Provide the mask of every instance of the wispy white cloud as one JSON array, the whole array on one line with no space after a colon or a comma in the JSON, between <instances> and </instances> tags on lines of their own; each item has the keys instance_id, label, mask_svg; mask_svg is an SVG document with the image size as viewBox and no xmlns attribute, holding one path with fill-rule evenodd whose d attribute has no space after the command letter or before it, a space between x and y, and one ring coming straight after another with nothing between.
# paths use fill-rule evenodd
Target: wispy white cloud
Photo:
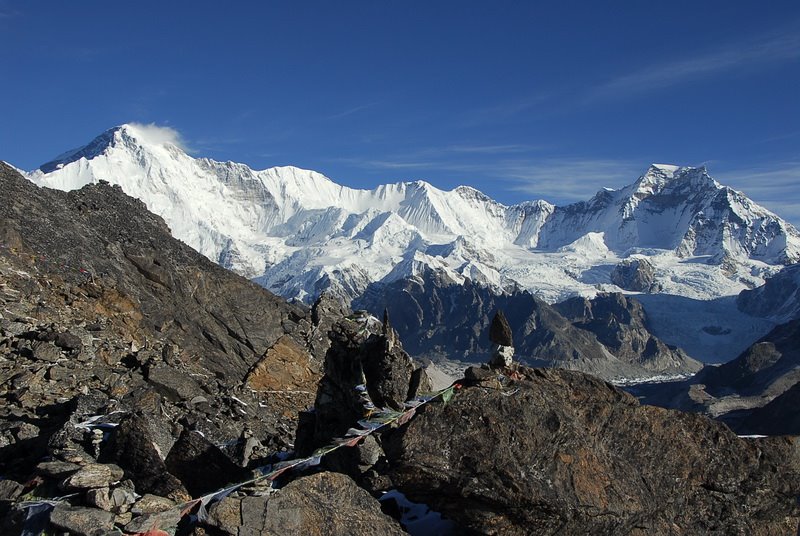
<instances>
[{"instance_id":1,"label":"wispy white cloud","mask_svg":"<svg viewBox=\"0 0 800 536\"><path fill-rule=\"evenodd\" d=\"M495 145L488 144L484 145L454 145L435 150L440 152L482 155L512 154L523 153L527 153L541 150L540 146L520 144Z\"/></svg>"},{"instance_id":2,"label":"wispy white cloud","mask_svg":"<svg viewBox=\"0 0 800 536\"><path fill-rule=\"evenodd\" d=\"M530 199L543 199L559 204L588 199L602 187L618 188L634 181L648 167L642 163L628 160L581 158L538 159L534 157L520 157L499 154L498 158L474 160L458 159L456 151L438 153L443 158L415 159L411 157L421 155L407 155L403 158L371 159L347 158L336 161L364 169L417 171L423 179L427 174L442 173L456 174L467 184L479 181L501 181L506 184L507 190L523 194ZM484 155L479 150L476 154Z\"/></svg>"},{"instance_id":3,"label":"wispy white cloud","mask_svg":"<svg viewBox=\"0 0 800 536\"><path fill-rule=\"evenodd\" d=\"M338 158L334 161L351 165L355 167L366 169L388 170L417 169L440 169L440 163L429 161L408 160L388 158Z\"/></svg>"},{"instance_id":4,"label":"wispy white cloud","mask_svg":"<svg viewBox=\"0 0 800 536\"><path fill-rule=\"evenodd\" d=\"M472 127L486 124L512 121L520 117L527 117L526 113L547 101L553 96L550 93L538 92L522 98L512 99L499 103L466 111L458 122L463 127Z\"/></svg>"},{"instance_id":5,"label":"wispy white cloud","mask_svg":"<svg viewBox=\"0 0 800 536\"><path fill-rule=\"evenodd\" d=\"M335 120L342 119L349 116L356 114L360 112L374 107L381 103L378 101L356 106L348 109L341 112L330 115L325 118L331 120Z\"/></svg>"},{"instance_id":6,"label":"wispy white cloud","mask_svg":"<svg viewBox=\"0 0 800 536\"><path fill-rule=\"evenodd\" d=\"M588 199L602 187L618 188L634 181L644 170L642 163L628 160L565 157L565 158L530 161L505 162L499 169L502 178L512 181L511 190L527 194L531 196L561 203Z\"/></svg>"},{"instance_id":7,"label":"wispy white cloud","mask_svg":"<svg viewBox=\"0 0 800 536\"><path fill-rule=\"evenodd\" d=\"M767 64L773 64L800 58L800 25L796 24L781 33L776 33L746 42L731 43L726 47L706 51L695 56L661 63L649 66L618 77L596 87L587 94L585 101L590 102L601 99L627 96L676 85L692 80L712 76L726 72L749 70Z\"/></svg>"},{"instance_id":8,"label":"wispy white cloud","mask_svg":"<svg viewBox=\"0 0 800 536\"><path fill-rule=\"evenodd\" d=\"M176 146L185 151L191 151L183 137L176 129L168 126L160 126L153 123L145 124L132 122L127 124L134 132L135 136L140 138L147 143L158 145L171 144Z\"/></svg>"},{"instance_id":9,"label":"wispy white cloud","mask_svg":"<svg viewBox=\"0 0 800 536\"><path fill-rule=\"evenodd\" d=\"M720 171L718 180L722 183L742 192L747 196L800 228L800 191L798 187L800 183L800 161L787 161L758 167L733 169L726 171Z\"/></svg>"},{"instance_id":10,"label":"wispy white cloud","mask_svg":"<svg viewBox=\"0 0 800 536\"><path fill-rule=\"evenodd\" d=\"M6 2L0 2L0 19L6 19L16 17L21 15L21 12L18 10L8 6Z\"/></svg>"}]
</instances>

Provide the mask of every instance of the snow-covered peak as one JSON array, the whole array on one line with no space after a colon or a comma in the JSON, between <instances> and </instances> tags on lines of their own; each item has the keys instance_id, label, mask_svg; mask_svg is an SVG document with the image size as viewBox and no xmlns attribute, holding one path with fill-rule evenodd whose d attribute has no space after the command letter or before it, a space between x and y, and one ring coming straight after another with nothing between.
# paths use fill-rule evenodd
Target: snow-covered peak
<instances>
[{"instance_id":1,"label":"snow-covered peak","mask_svg":"<svg viewBox=\"0 0 800 536\"><path fill-rule=\"evenodd\" d=\"M661 164L655 163L650 166L650 170L656 170L667 175L671 176L675 174L681 167L676 165L670 164Z\"/></svg>"},{"instance_id":2,"label":"snow-covered peak","mask_svg":"<svg viewBox=\"0 0 800 536\"><path fill-rule=\"evenodd\" d=\"M108 153L113 147L124 147L131 151L138 152L159 148L174 153L185 154L184 146L177 131L171 128L158 126L131 123L118 126L104 132L82 147L68 151L58 156L51 161L40 166L39 170L46 174L59 169L68 164L82 160L91 160L97 157Z\"/></svg>"},{"instance_id":3,"label":"snow-covered peak","mask_svg":"<svg viewBox=\"0 0 800 536\"><path fill-rule=\"evenodd\" d=\"M697 298L741 291L745 284L759 284L763 266L800 260L800 235L792 226L735 191L719 185L705 169L654 163L637 181L619 190L602 189L590 200L560 207L541 200L506 206L467 185L446 192L424 181L389 183L370 190L345 187L319 173L290 166L255 170L245 164L190 157L175 130L151 125L128 124L108 130L83 147L67 153L28 175L36 184L70 190L102 179L118 185L165 219L176 236L205 255L285 296L312 300L327 285L335 286L341 295L353 297L370 283L417 273L428 266L497 287L517 285L554 299L573 294L590 294L603 285L610 285L611 265L633 252L654 256L657 270L664 257L676 262L693 261L692 270L709 270L708 282L673 283L667 287ZM676 268L665 268L665 273L677 274Z\"/></svg>"}]
</instances>

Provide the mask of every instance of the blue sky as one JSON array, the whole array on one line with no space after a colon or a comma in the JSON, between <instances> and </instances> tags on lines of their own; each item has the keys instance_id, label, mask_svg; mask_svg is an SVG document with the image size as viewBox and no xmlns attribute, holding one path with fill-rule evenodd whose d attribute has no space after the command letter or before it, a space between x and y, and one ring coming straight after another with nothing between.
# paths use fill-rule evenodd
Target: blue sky
<instances>
[{"instance_id":1,"label":"blue sky","mask_svg":"<svg viewBox=\"0 0 800 536\"><path fill-rule=\"evenodd\" d=\"M631 182L653 162L707 166L715 178L740 190L798 225L800 217L800 2L675 1L663 2L458 2L190 2L0 1L0 158L28 170L67 150L82 145L107 128L126 122L151 123L176 129L193 154L246 163L256 168L287 164L314 169L343 184L362 188L397 180L424 179L444 189L468 183L506 204L540 197L559 204L587 198L602 186L619 187Z\"/></svg>"}]
</instances>

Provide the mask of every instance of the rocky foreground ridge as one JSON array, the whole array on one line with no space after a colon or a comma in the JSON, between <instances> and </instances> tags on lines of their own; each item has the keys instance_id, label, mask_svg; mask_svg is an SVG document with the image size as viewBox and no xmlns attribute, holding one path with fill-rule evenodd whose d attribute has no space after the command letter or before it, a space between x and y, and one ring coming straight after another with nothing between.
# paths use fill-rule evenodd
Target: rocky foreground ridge
<instances>
[{"instance_id":1,"label":"rocky foreground ridge","mask_svg":"<svg viewBox=\"0 0 800 536\"><path fill-rule=\"evenodd\" d=\"M795 534L800 522L800 446L797 438L744 439L705 417L644 406L606 382L577 371L472 367L447 397L424 398L431 387L426 374L408 356L390 322L362 312L352 314L323 299L310 311L288 304L247 281L222 270L172 238L163 222L114 187L101 184L67 194L33 187L9 167L0 166L0 251L0 533L100 535L401 534L412 525L398 523L402 508L390 500L376 501L386 490L397 490L445 515L451 533L640 533ZM319 448L344 434L352 444L273 481L258 480L266 465ZM361 435L362 420L386 408L403 414L405 424ZM220 495L215 491L240 482L251 482ZM405 398L428 401L409 410ZM315 411L302 413L298 427L297 413L313 403Z\"/></svg>"}]
</instances>

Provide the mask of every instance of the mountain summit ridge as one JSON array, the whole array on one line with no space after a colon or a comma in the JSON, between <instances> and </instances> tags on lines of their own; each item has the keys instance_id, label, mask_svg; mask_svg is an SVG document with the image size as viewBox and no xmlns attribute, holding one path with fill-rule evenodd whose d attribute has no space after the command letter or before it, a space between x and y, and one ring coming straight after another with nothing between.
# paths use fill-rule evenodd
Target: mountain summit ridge
<instances>
[{"instance_id":1,"label":"mountain summit ridge","mask_svg":"<svg viewBox=\"0 0 800 536\"><path fill-rule=\"evenodd\" d=\"M599 290L619 290L607 277L614 265L627 257L650 257L665 292L703 299L733 294L760 284L782 266L800 260L800 234L793 226L739 193L716 182L705 169L654 163L635 183L617 190L602 190L589 200L558 207L542 200L507 206L466 185L445 192L423 181L393 183L366 190L343 187L320 173L289 166L255 170L244 164L190 157L173 138L151 134L142 126L124 125L106 131L86 146L59 157L26 175L36 184L68 191L102 179L119 185L165 219L175 235L206 256L288 298L312 301L325 287L348 300L358 296L372 282L403 277L403 266L435 261L455 280L472 279L500 291L521 286L552 302L574 295L592 295Z\"/></svg>"}]
</instances>

